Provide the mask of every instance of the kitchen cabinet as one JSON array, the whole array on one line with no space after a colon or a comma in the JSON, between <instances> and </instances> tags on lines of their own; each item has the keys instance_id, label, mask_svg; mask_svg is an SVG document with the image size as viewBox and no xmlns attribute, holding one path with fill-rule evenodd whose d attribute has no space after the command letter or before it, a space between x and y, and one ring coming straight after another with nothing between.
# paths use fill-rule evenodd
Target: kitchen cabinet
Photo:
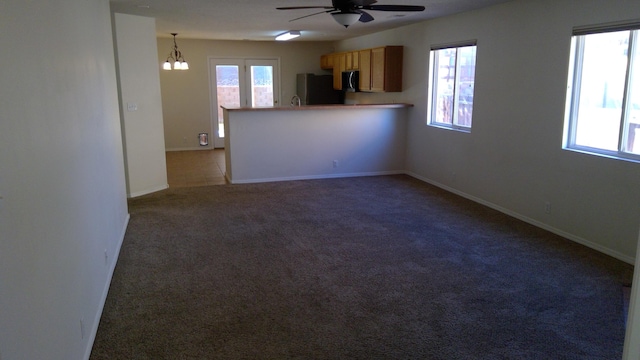
<instances>
[{"instance_id":1,"label":"kitchen cabinet","mask_svg":"<svg viewBox=\"0 0 640 360\"><path fill-rule=\"evenodd\" d=\"M359 70L359 51L354 51L350 52L346 52L346 70Z\"/></svg>"},{"instance_id":2,"label":"kitchen cabinet","mask_svg":"<svg viewBox=\"0 0 640 360\"><path fill-rule=\"evenodd\" d=\"M371 49L367 49L322 55L320 58L320 64L323 69L328 70L333 70L333 88L337 90L342 90L342 72L348 70L358 70L360 73L360 91L369 92L402 92L402 60L403 46L382 46Z\"/></svg>"},{"instance_id":3,"label":"kitchen cabinet","mask_svg":"<svg viewBox=\"0 0 640 360\"><path fill-rule=\"evenodd\" d=\"M371 91L371 49L359 50L359 62L360 66L359 73L359 87L360 91L369 92Z\"/></svg>"},{"instance_id":4,"label":"kitchen cabinet","mask_svg":"<svg viewBox=\"0 0 640 360\"><path fill-rule=\"evenodd\" d=\"M384 46L370 49L365 49L354 51L322 55L321 60L321 65L323 69L332 69L334 78L334 89L338 90L342 89L342 72L348 70L359 70L360 87L360 91L367 92L402 92L402 84L403 46Z\"/></svg>"},{"instance_id":5,"label":"kitchen cabinet","mask_svg":"<svg viewBox=\"0 0 640 360\"><path fill-rule=\"evenodd\" d=\"M371 73L370 78L371 83L370 88L371 92L402 92L402 72L403 50L403 46L388 46L371 49L371 62L370 69Z\"/></svg>"},{"instance_id":6,"label":"kitchen cabinet","mask_svg":"<svg viewBox=\"0 0 640 360\"><path fill-rule=\"evenodd\" d=\"M342 90L342 72L346 70L346 53L338 53L334 54L333 65L333 80L334 86L333 86L335 90Z\"/></svg>"},{"instance_id":7,"label":"kitchen cabinet","mask_svg":"<svg viewBox=\"0 0 640 360\"><path fill-rule=\"evenodd\" d=\"M327 54L321 56L321 68L325 70L329 70L333 69L334 65L334 54Z\"/></svg>"}]
</instances>

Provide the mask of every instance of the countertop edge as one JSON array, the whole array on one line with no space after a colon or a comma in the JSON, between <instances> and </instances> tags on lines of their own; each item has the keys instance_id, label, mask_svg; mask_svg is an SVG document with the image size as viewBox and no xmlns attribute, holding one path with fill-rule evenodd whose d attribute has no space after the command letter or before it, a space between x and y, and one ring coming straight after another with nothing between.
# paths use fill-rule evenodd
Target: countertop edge
<instances>
[{"instance_id":1,"label":"countertop edge","mask_svg":"<svg viewBox=\"0 0 640 360\"><path fill-rule=\"evenodd\" d=\"M322 110L333 109L337 110L350 109L368 109L372 108L389 109L396 109L413 107L413 104L403 103L389 103L387 104L337 104L315 105L293 106L267 107L241 107L229 108L222 106L223 109L229 111L289 111L312 110Z\"/></svg>"}]
</instances>

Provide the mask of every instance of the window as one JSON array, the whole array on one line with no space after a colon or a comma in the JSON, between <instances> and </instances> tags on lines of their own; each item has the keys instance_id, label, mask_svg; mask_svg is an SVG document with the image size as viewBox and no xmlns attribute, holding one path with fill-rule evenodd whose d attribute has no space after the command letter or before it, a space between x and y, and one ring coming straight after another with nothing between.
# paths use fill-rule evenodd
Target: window
<instances>
[{"instance_id":1,"label":"window","mask_svg":"<svg viewBox=\"0 0 640 360\"><path fill-rule=\"evenodd\" d=\"M572 38L567 97L567 112L565 120L564 148L579 150L601 155L640 161L640 59L637 44L639 30L635 30L628 25L619 25L606 28L575 30Z\"/></svg>"},{"instance_id":2,"label":"window","mask_svg":"<svg viewBox=\"0 0 640 360\"><path fill-rule=\"evenodd\" d=\"M472 122L476 54L476 41L455 46L432 47L430 53L428 117L428 124L436 126L466 131L470 131Z\"/></svg>"}]
</instances>

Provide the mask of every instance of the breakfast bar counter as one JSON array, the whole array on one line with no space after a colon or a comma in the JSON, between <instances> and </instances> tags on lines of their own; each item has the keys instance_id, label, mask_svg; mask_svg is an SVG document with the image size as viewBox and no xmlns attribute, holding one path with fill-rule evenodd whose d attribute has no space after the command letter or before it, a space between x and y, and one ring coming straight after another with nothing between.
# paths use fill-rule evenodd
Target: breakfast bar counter
<instances>
[{"instance_id":1,"label":"breakfast bar counter","mask_svg":"<svg viewBox=\"0 0 640 360\"><path fill-rule=\"evenodd\" d=\"M360 109L364 108L373 109L377 108L380 109L397 109L410 107L414 106L412 104L402 103L385 103L381 104L332 104L314 105L292 106L268 107L244 107L230 108L222 107L229 111L283 111L316 110L329 110Z\"/></svg>"},{"instance_id":2,"label":"breakfast bar counter","mask_svg":"<svg viewBox=\"0 0 640 360\"><path fill-rule=\"evenodd\" d=\"M407 114L412 104L392 103L394 104L320 105L255 108L223 108L225 135L226 178L231 184L276 181L375 175L404 173L407 120Z\"/></svg>"}]
</instances>

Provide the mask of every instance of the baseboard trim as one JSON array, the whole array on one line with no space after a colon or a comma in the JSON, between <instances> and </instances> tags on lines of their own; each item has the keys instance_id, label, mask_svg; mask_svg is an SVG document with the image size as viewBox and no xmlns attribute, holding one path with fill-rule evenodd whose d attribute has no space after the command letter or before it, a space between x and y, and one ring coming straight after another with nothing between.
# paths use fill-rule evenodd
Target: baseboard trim
<instances>
[{"instance_id":1,"label":"baseboard trim","mask_svg":"<svg viewBox=\"0 0 640 360\"><path fill-rule=\"evenodd\" d=\"M107 276L103 291L93 323L94 325L91 330L83 359L89 360L97 333L100 321L104 308L115 269L119 256L128 226L130 218L130 214L127 214L116 249L111 262L107 271Z\"/></svg>"},{"instance_id":2,"label":"baseboard trim","mask_svg":"<svg viewBox=\"0 0 640 360\"><path fill-rule=\"evenodd\" d=\"M404 172L408 175L452 193L488 207L540 228L578 243L615 258L622 261L633 265L635 262L635 258L623 254L619 252L606 247L560 229L556 228L532 218L526 216L495 204L482 199L463 192L440 183L423 177L411 172Z\"/></svg>"},{"instance_id":3,"label":"baseboard trim","mask_svg":"<svg viewBox=\"0 0 640 360\"><path fill-rule=\"evenodd\" d=\"M133 198L145 195L170 188L168 184L164 184L156 187L137 192L133 193L127 195L128 198Z\"/></svg>"},{"instance_id":4,"label":"baseboard trim","mask_svg":"<svg viewBox=\"0 0 640 360\"><path fill-rule=\"evenodd\" d=\"M167 152L186 151L191 151L206 150L223 149L225 148L216 148L212 146L204 146L202 147L195 147L175 148L168 148L164 150Z\"/></svg>"},{"instance_id":5,"label":"baseboard trim","mask_svg":"<svg viewBox=\"0 0 640 360\"><path fill-rule=\"evenodd\" d=\"M236 180L232 181L231 182L227 176L227 180L232 184L247 184L254 183L275 182L286 181L309 180L355 177L373 176L392 175L405 174L405 171L382 171L380 172L350 173L334 174L310 175L283 177L253 179Z\"/></svg>"}]
</instances>

